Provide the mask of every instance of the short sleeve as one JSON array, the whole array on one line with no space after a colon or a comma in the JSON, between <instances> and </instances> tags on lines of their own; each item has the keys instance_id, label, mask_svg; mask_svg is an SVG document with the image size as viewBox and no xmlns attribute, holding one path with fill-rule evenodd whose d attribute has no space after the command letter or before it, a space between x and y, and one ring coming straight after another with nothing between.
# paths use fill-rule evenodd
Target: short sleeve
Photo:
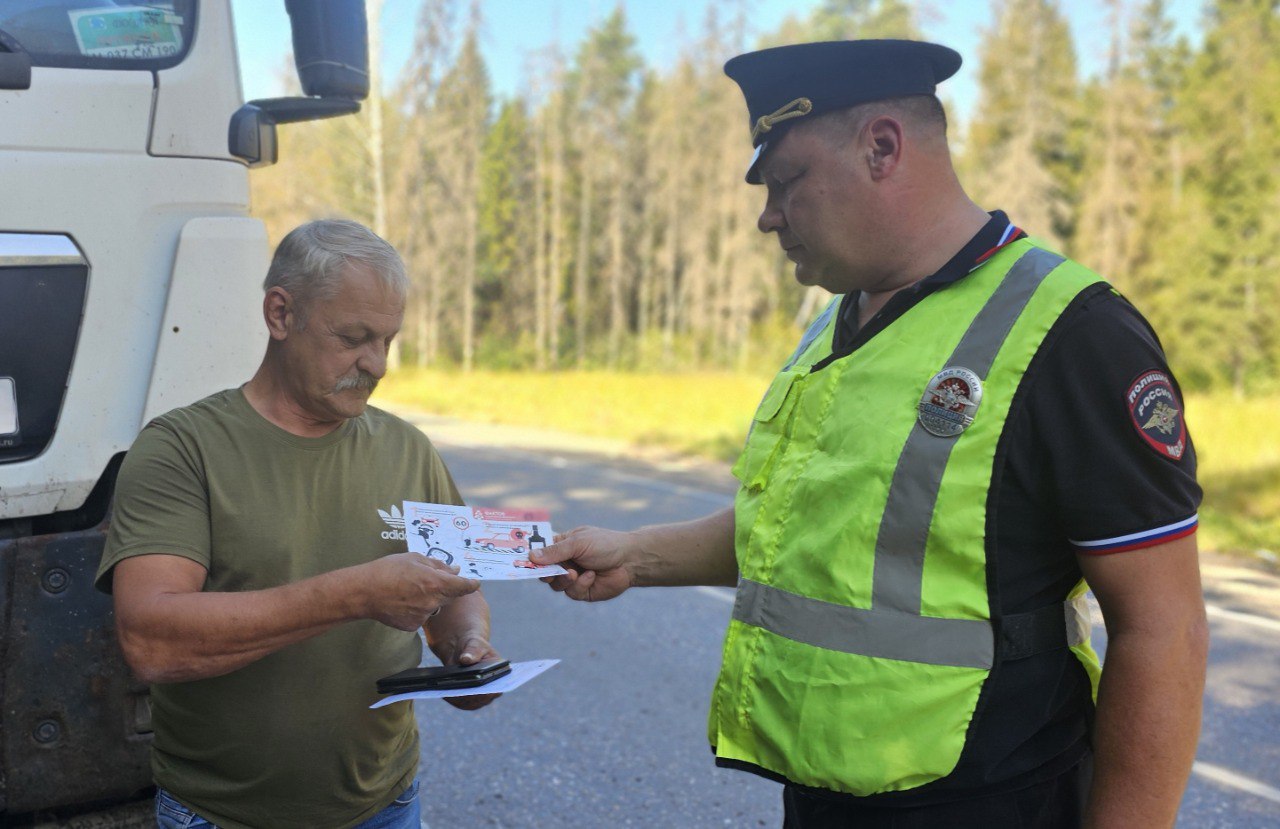
<instances>
[{"instance_id":1,"label":"short sleeve","mask_svg":"<svg viewBox=\"0 0 1280 829\"><path fill-rule=\"evenodd\" d=\"M428 439L427 446L429 454L429 479L427 483L431 503L446 504L460 506L464 506L465 502L451 474L442 458Z\"/></svg>"},{"instance_id":2,"label":"short sleeve","mask_svg":"<svg viewBox=\"0 0 1280 829\"><path fill-rule=\"evenodd\" d=\"M197 454L173 431L161 423L153 422L142 431L127 454L117 478L112 519L95 583L98 589L110 594L112 587L112 569L122 560L138 555L167 554L189 558L208 569L210 565L210 524L207 488Z\"/></svg>"},{"instance_id":3,"label":"short sleeve","mask_svg":"<svg viewBox=\"0 0 1280 829\"><path fill-rule=\"evenodd\" d=\"M1021 461L1042 466L1038 471L1052 510L1072 547L1083 554L1119 552L1162 543L1194 532L1202 493L1196 481L1196 458L1187 427L1181 391L1153 331L1132 305L1108 288L1082 297L1069 309L1045 341L1043 359L1031 379L1024 416L1034 436L1032 458Z\"/></svg>"}]
</instances>

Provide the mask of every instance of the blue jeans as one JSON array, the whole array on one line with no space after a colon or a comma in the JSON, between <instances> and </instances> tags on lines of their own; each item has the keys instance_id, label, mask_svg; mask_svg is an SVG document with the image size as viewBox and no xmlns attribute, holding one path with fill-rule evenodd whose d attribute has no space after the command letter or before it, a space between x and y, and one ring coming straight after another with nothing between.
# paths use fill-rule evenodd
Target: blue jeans
<instances>
[{"instance_id":1,"label":"blue jeans","mask_svg":"<svg viewBox=\"0 0 1280 829\"><path fill-rule=\"evenodd\" d=\"M418 799L419 781L415 780L393 803L352 829L421 829L421 811ZM217 829L216 825L195 814L180 803L162 788L157 787L155 802L156 806L156 822L158 829Z\"/></svg>"}]
</instances>

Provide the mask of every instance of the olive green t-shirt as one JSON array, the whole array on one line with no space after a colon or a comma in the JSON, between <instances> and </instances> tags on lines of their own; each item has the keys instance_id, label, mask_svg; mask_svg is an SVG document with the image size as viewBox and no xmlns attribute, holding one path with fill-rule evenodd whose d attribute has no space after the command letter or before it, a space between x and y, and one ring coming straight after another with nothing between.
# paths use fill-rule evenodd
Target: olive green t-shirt
<instances>
[{"instance_id":1,"label":"olive green t-shirt","mask_svg":"<svg viewBox=\"0 0 1280 829\"><path fill-rule=\"evenodd\" d=\"M302 438L280 429L257 413L236 388L166 414L148 423L130 450L118 476L114 514L96 584L109 593L113 566L127 557L151 554L179 555L200 563L209 571L204 591L247 591L274 587L406 550L399 506L402 500L462 504L448 471L425 435L402 420L372 407L323 438ZM371 710L376 679L418 664L422 651L417 635L365 620L343 624L321 635L284 648L228 675L196 681L152 685L151 697L155 740L151 766L157 783L190 808L226 829L279 829L354 826L386 806L410 784L417 770L418 738L412 703Z\"/></svg>"}]
</instances>

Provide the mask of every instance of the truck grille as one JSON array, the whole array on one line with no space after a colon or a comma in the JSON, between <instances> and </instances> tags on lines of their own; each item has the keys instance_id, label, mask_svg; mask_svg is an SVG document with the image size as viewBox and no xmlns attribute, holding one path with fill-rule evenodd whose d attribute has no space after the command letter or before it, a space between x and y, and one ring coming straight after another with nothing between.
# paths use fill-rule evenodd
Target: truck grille
<instances>
[{"instance_id":1,"label":"truck grille","mask_svg":"<svg viewBox=\"0 0 1280 829\"><path fill-rule=\"evenodd\" d=\"M52 439L63 402L83 312L89 264L69 237L61 235L0 232L0 464L24 460L40 455Z\"/></svg>"}]
</instances>

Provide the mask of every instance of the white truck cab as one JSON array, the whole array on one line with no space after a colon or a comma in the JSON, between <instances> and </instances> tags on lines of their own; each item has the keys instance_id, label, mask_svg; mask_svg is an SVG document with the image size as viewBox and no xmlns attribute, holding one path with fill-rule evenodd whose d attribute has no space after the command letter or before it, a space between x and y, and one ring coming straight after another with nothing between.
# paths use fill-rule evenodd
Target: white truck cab
<instances>
[{"instance_id":1,"label":"white truck cab","mask_svg":"<svg viewBox=\"0 0 1280 829\"><path fill-rule=\"evenodd\" d=\"M363 0L288 0L304 97L243 103L229 0L0 0L0 625L0 822L9 825L19 815L66 812L145 796L150 785L148 689L131 678L117 651L108 598L95 592L92 583L107 527L115 471L138 432L151 418L249 378L266 345L258 311L269 252L265 227L249 215L249 169L275 161L275 124L355 112L368 87Z\"/></svg>"}]
</instances>

